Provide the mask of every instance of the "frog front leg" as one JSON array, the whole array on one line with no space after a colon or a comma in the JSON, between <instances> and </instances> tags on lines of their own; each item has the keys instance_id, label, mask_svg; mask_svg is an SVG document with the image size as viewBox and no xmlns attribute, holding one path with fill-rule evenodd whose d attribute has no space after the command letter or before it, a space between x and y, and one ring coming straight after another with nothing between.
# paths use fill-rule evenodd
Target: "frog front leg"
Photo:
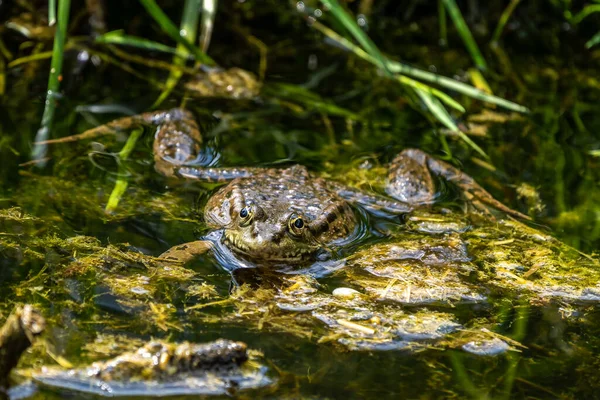
<instances>
[{"instance_id":1,"label":"frog front leg","mask_svg":"<svg viewBox=\"0 0 600 400\"><path fill-rule=\"evenodd\" d=\"M202 165L202 137L197 124L192 114L186 110L177 108L166 112L148 113L150 115L154 114L152 124L158 126L155 136L153 146L155 169L160 173L168 177L175 176L207 182L221 182L228 181L238 178L246 178L265 170L261 168L243 167L207 168Z\"/></svg>"},{"instance_id":2,"label":"frog front leg","mask_svg":"<svg viewBox=\"0 0 600 400\"><path fill-rule=\"evenodd\" d=\"M458 186L466 199L471 204L478 210L485 213L489 213L487 206L493 207L509 215L529 220L530 217L511 209L495 199L471 177L450 164L437 159L418 149L405 149L393 159L390 165L386 186L386 193L392 197L408 204L417 205L434 203L436 195L436 189L432 174L442 178Z\"/></svg>"},{"instance_id":3,"label":"frog front leg","mask_svg":"<svg viewBox=\"0 0 600 400\"><path fill-rule=\"evenodd\" d=\"M117 119L77 135L47 141L43 143L61 143L92 139L108 135L113 135L117 132L131 129L137 126L157 126L153 146L155 169L160 173L168 177L175 176L207 182L229 181L238 178L250 177L260 168L206 168L201 166L202 138L199 128L192 113L182 108L175 108L170 110L149 112Z\"/></svg>"}]
</instances>

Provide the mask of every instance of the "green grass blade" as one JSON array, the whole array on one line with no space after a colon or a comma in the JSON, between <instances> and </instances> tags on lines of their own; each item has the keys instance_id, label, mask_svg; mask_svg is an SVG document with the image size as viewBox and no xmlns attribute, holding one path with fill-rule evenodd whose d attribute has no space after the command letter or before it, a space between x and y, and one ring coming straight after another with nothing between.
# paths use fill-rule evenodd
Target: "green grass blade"
<instances>
[{"instance_id":1,"label":"green grass blade","mask_svg":"<svg viewBox=\"0 0 600 400\"><path fill-rule=\"evenodd\" d=\"M464 354L457 351L451 351L449 354L449 358L452 368L453 375L459 387L469 396L463 395L464 398L469 398L473 400L489 400L489 397L478 387L471 381L472 372L468 371L463 360Z\"/></svg>"},{"instance_id":2,"label":"green grass blade","mask_svg":"<svg viewBox=\"0 0 600 400\"><path fill-rule=\"evenodd\" d=\"M589 154L595 157L600 157L600 149L595 149L597 150L592 150L588 151L588 155Z\"/></svg>"},{"instance_id":3,"label":"green grass blade","mask_svg":"<svg viewBox=\"0 0 600 400\"><path fill-rule=\"evenodd\" d=\"M0 96L3 96L5 92L6 84L6 63L4 59L0 55Z\"/></svg>"},{"instance_id":4,"label":"green grass blade","mask_svg":"<svg viewBox=\"0 0 600 400\"><path fill-rule=\"evenodd\" d=\"M185 0L180 28L180 30L184 35L185 42L194 42L196 37L201 3L202 0ZM170 74L165 84L165 88L153 105L152 108L156 108L165 100L175 87L182 75L181 70L171 70ZM177 45L176 54L173 59L173 64L177 66L183 66L189 54L188 49L181 43Z\"/></svg>"},{"instance_id":5,"label":"green grass blade","mask_svg":"<svg viewBox=\"0 0 600 400\"><path fill-rule=\"evenodd\" d=\"M466 47L477 67L483 70L487 70L487 65L465 21L455 1L456 0L443 0L445 6L454 24Z\"/></svg>"},{"instance_id":6,"label":"green grass blade","mask_svg":"<svg viewBox=\"0 0 600 400\"><path fill-rule=\"evenodd\" d=\"M453 119L437 98L427 91L420 89L415 89L415 91L430 111L440 122L457 135L470 146L481 155L487 159L489 159L488 155L474 142L458 128Z\"/></svg>"},{"instance_id":7,"label":"green grass blade","mask_svg":"<svg viewBox=\"0 0 600 400\"><path fill-rule=\"evenodd\" d=\"M478 100L498 105L507 109L523 113L528 113L529 109L518 104L493 95L488 94L472 86L456 80L439 75L417 68L393 61L388 61L388 67L392 72L410 76L430 83L437 84L448 89L454 90L460 93Z\"/></svg>"},{"instance_id":8,"label":"green grass blade","mask_svg":"<svg viewBox=\"0 0 600 400\"><path fill-rule=\"evenodd\" d=\"M54 26L56 23L56 0L49 0L48 3L48 26Z\"/></svg>"},{"instance_id":9,"label":"green grass blade","mask_svg":"<svg viewBox=\"0 0 600 400\"><path fill-rule=\"evenodd\" d=\"M0 35L0 55L2 56L8 61L12 60L13 56L11 52L7 49L5 44Z\"/></svg>"},{"instance_id":10,"label":"green grass blade","mask_svg":"<svg viewBox=\"0 0 600 400\"><path fill-rule=\"evenodd\" d=\"M434 98L429 92L415 87L415 91L420 98L426 106L439 121L449 129L454 132L458 132L459 129L447 111L440 103L436 103Z\"/></svg>"},{"instance_id":11,"label":"green grass blade","mask_svg":"<svg viewBox=\"0 0 600 400\"><path fill-rule=\"evenodd\" d=\"M358 25L355 21L344 9L338 2L337 0L321 0L324 6L328 7L333 15L352 35L367 53L379 61L383 67L382 69L389 75L391 75L387 68L384 57L374 43Z\"/></svg>"},{"instance_id":12,"label":"green grass blade","mask_svg":"<svg viewBox=\"0 0 600 400\"><path fill-rule=\"evenodd\" d=\"M512 0L507 7L506 7L501 16L494 32L491 42L493 43L498 42L503 31L505 26L517 5L520 3L520 0Z\"/></svg>"},{"instance_id":13,"label":"green grass blade","mask_svg":"<svg viewBox=\"0 0 600 400\"><path fill-rule=\"evenodd\" d=\"M265 93L272 93L274 98L279 98L288 100L293 103L302 105L306 109L310 111L316 111L324 114L344 117L356 120L362 119L358 115L344 108L338 106L334 103L328 100L322 98L317 94L304 87L298 85L282 83L272 83L264 87Z\"/></svg>"},{"instance_id":14,"label":"green grass blade","mask_svg":"<svg viewBox=\"0 0 600 400\"><path fill-rule=\"evenodd\" d=\"M53 54L53 51L47 51L45 52L35 53L31 55L18 58L8 63L8 68L12 68L19 65L27 63L44 59L51 58Z\"/></svg>"},{"instance_id":15,"label":"green grass blade","mask_svg":"<svg viewBox=\"0 0 600 400\"><path fill-rule=\"evenodd\" d=\"M214 25L214 19L216 14L217 0L202 0L201 27L201 31L199 41L200 47L202 51L206 52L209 46L211 38Z\"/></svg>"},{"instance_id":16,"label":"green grass blade","mask_svg":"<svg viewBox=\"0 0 600 400\"><path fill-rule=\"evenodd\" d=\"M580 12L572 18L570 22L573 24L577 25L578 24L584 19L590 15L597 12L600 12L600 5L589 5L585 7L584 7L581 12Z\"/></svg>"},{"instance_id":17,"label":"green grass blade","mask_svg":"<svg viewBox=\"0 0 600 400\"><path fill-rule=\"evenodd\" d=\"M456 132L460 138L470 146L487 160L490 160L489 156L474 142L463 132L459 130Z\"/></svg>"},{"instance_id":18,"label":"green grass blade","mask_svg":"<svg viewBox=\"0 0 600 400\"><path fill-rule=\"evenodd\" d=\"M600 43L600 31L599 31L589 40L587 41L585 46L589 49L599 43Z\"/></svg>"},{"instance_id":19,"label":"green grass blade","mask_svg":"<svg viewBox=\"0 0 600 400\"><path fill-rule=\"evenodd\" d=\"M473 85L473 86L486 93L492 94L492 90L480 70L472 67L473 68L469 68L467 72Z\"/></svg>"},{"instance_id":20,"label":"green grass blade","mask_svg":"<svg viewBox=\"0 0 600 400\"><path fill-rule=\"evenodd\" d=\"M159 7L154 0L140 0L141 3L147 11L161 27L165 33L166 33L179 44L186 48L190 53L194 55L197 60L209 65L215 65L215 62L207 55L196 46L192 44L195 39L195 35L191 42L187 37L189 36L185 30L182 31L177 28L163 11ZM197 16L197 11L193 11L192 14Z\"/></svg>"},{"instance_id":21,"label":"green grass blade","mask_svg":"<svg viewBox=\"0 0 600 400\"><path fill-rule=\"evenodd\" d=\"M55 113L56 104L56 100L60 86L60 82L63 60L64 47L69 19L70 4L70 0L59 0L58 5L58 11L57 28L55 32L53 47L51 66L48 82L46 100L40 128L37 132L34 142L42 142L48 140ZM45 164L44 158L47 151L47 145L43 144L35 144L32 150L31 157L39 167L43 167Z\"/></svg>"},{"instance_id":22,"label":"green grass blade","mask_svg":"<svg viewBox=\"0 0 600 400\"><path fill-rule=\"evenodd\" d=\"M114 44L134 47L152 51L175 54L177 51L175 48L143 38L124 34L123 30L118 30L116 31L112 31L96 37L95 41L99 43L108 44Z\"/></svg>"},{"instance_id":23,"label":"green grass blade","mask_svg":"<svg viewBox=\"0 0 600 400\"><path fill-rule=\"evenodd\" d=\"M395 75L395 78L401 83L408 86L418 89L426 91L433 95L449 106L453 108L462 113L466 111L462 105L456 101L446 94L437 89L428 86L422 83L402 75Z\"/></svg>"},{"instance_id":24,"label":"green grass blade","mask_svg":"<svg viewBox=\"0 0 600 400\"><path fill-rule=\"evenodd\" d=\"M484 92L470 85L414 67L398 62L386 59L388 68L392 73L397 74L405 75L444 87L458 92L475 99L493 104L515 111L525 113L529 112L528 108L515 103ZM318 22L314 22L312 26L356 55L377 66L380 66L379 61L345 38Z\"/></svg>"},{"instance_id":25,"label":"green grass blade","mask_svg":"<svg viewBox=\"0 0 600 400\"><path fill-rule=\"evenodd\" d=\"M358 46L344 38L338 35L333 31L326 27L316 22L314 22L315 27L331 38L337 41L346 48L351 51L380 68L383 68L384 63L390 64L390 61L385 58L381 62L368 54ZM446 94L434 88L432 88L422 83L401 75L396 75L392 77L403 84L411 87L428 91L443 101L450 106L463 113L465 112L464 107Z\"/></svg>"},{"instance_id":26,"label":"green grass blade","mask_svg":"<svg viewBox=\"0 0 600 400\"><path fill-rule=\"evenodd\" d=\"M144 131L143 128L138 128L133 131L122 149L118 155L119 160L118 177L105 208L105 212L110 213L115 211L120 201L128 186L129 176L126 169L123 164L123 161L127 160L129 156L134 149L137 141Z\"/></svg>"},{"instance_id":27,"label":"green grass blade","mask_svg":"<svg viewBox=\"0 0 600 400\"><path fill-rule=\"evenodd\" d=\"M439 29L439 33L440 37L439 42L440 45L445 46L448 44L447 31L447 21L445 8L443 4L443 0L438 0L438 11Z\"/></svg>"}]
</instances>

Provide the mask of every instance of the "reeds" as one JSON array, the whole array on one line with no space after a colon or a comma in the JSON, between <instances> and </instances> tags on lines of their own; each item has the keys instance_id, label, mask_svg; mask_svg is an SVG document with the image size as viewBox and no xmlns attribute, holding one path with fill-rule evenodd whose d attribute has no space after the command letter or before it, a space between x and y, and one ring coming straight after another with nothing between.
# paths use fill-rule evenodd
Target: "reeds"
<instances>
[{"instance_id":1,"label":"reeds","mask_svg":"<svg viewBox=\"0 0 600 400\"><path fill-rule=\"evenodd\" d=\"M383 76L410 88L423 106L436 120L483 156L488 158L481 148L459 129L450 111L465 113L464 107L444 90L449 90L517 112L528 112L527 108L462 82L398 62L383 54L355 20L337 0L320 0L344 32L337 32L313 19L311 26L359 57L372 64L382 72ZM176 48L143 38L127 35L122 31L115 31L99 36L96 40L101 43L132 46L148 50L174 54L169 76L162 87L163 91L152 107L156 108L166 99L187 69L186 62L190 59L196 60L196 68L201 64L211 66L216 64L206 53L212 33L217 1L187 0L183 3L182 16L179 28L167 17L154 0L140 0L140 3L166 34L178 43ZM52 64L48 87L47 100L41 127L36 137L36 142L47 140L56 105L55 98L59 88L59 79L68 20L70 0L59 0L58 26L52 53ZM477 67L484 71L487 66L454 0L439 0L440 27L445 27L446 13L450 17ZM513 0L502 15L491 42L497 41L507 20L520 0ZM46 151L44 145L36 145L32 156L41 164ZM596 10L591 7L575 18L580 20ZM199 40L197 34L199 21L200 25ZM347 33L353 40L343 37Z\"/></svg>"},{"instance_id":2,"label":"reeds","mask_svg":"<svg viewBox=\"0 0 600 400\"><path fill-rule=\"evenodd\" d=\"M216 63L199 48L192 43L196 39L189 32L191 31L196 32L196 27L191 24L194 20L197 21L200 4L200 0L186 0L184 4L184 10L180 29L179 30L157 4L154 0L139 0L146 10L159 25L164 32L193 55L198 60L209 65L213 65Z\"/></svg>"},{"instance_id":3,"label":"reeds","mask_svg":"<svg viewBox=\"0 0 600 400\"><path fill-rule=\"evenodd\" d=\"M586 5L580 12L570 19L570 22L575 25L577 25L583 21L586 18L595 13L600 12L600 0L594 0L594 4ZM590 48L600 43L600 30L594 35L586 43L586 48Z\"/></svg>"},{"instance_id":4,"label":"reeds","mask_svg":"<svg viewBox=\"0 0 600 400\"><path fill-rule=\"evenodd\" d=\"M190 43L199 52L206 54L201 50L196 48L193 44L196 38L197 29L202 0L186 0L184 4L181 22L179 31L181 36L185 43ZM181 70L171 70L166 82L165 88L151 107L156 108L168 97L179 81L182 75ZM174 65L181 67L185 65L186 60L190 54L189 47L180 42L177 46L175 55L172 61ZM199 57L194 53L198 62L205 62L205 59ZM162 23L167 25L171 23L167 18L168 24L164 20ZM154 1L152 0L140 0L143 2ZM215 63L210 59L210 65Z\"/></svg>"},{"instance_id":5,"label":"reeds","mask_svg":"<svg viewBox=\"0 0 600 400\"><path fill-rule=\"evenodd\" d=\"M460 10L456 4L455 0L442 0L443 3L457 31L464 43L476 66L482 70L487 70L487 64L476 43L464 19Z\"/></svg>"},{"instance_id":6,"label":"reeds","mask_svg":"<svg viewBox=\"0 0 600 400\"><path fill-rule=\"evenodd\" d=\"M132 132L122 150L117 155L118 165L118 177L105 208L105 212L110 213L115 211L120 201L128 186L129 180L129 174L123 162L127 160L134 149L137 141L144 131L143 128L137 128Z\"/></svg>"},{"instance_id":7,"label":"reeds","mask_svg":"<svg viewBox=\"0 0 600 400\"><path fill-rule=\"evenodd\" d=\"M38 142L45 142L49 137L50 131L53 121L58 98L60 85L64 51L64 47L67 34L67 28L69 20L70 0L58 0L58 11L57 26L53 46L51 66L49 76L44 112L42 117L41 126L36 135L31 157L36 164L41 167L45 165L45 157L47 150L47 144L38 144ZM53 13L52 7L54 2L50 2L50 7L49 16L52 17Z\"/></svg>"},{"instance_id":8,"label":"reeds","mask_svg":"<svg viewBox=\"0 0 600 400\"><path fill-rule=\"evenodd\" d=\"M323 5L329 10L338 23L344 27L359 44L358 46L340 34L313 19L309 20L311 25L332 40L361 58L371 63L380 69L385 77L389 78L409 87L414 91L431 114L443 125L458 136L481 155L487 158L485 152L464 133L457 126L444 104L462 113L465 108L447 94L415 79L435 84L444 88L454 90L467 96L512 110L525 113L528 109L520 105L490 94L470 85L398 62L394 61L383 55L367 35L337 0L322 0ZM450 14L466 44L473 57L475 63L484 69L487 67L472 37L465 24L461 14L453 0L441 0Z\"/></svg>"}]
</instances>

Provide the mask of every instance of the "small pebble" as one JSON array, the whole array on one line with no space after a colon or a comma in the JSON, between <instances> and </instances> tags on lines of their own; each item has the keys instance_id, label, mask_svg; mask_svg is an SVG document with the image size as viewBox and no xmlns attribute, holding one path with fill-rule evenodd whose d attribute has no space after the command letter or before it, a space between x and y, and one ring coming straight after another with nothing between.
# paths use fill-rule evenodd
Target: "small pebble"
<instances>
[{"instance_id":1,"label":"small pebble","mask_svg":"<svg viewBox=\"0 0 600 400\"><path fill-rule=\"evenodd\" d=\"M149 290L139 287L134 287L130 289L130 291L136 294L141 295L145 295L150 293Z\"/></svg>"},{"instance_id":2,"label":"small pebble","mask_svg":"<svg viewBox=\"0 0 600 400\"><path fill-rule=\"evenodd\" d=\"M356 290L355 290L351 288L341 287L333 290L332 294L337 297L346 298L351 298L361 293Z\"/></svg>"}]
</instances>

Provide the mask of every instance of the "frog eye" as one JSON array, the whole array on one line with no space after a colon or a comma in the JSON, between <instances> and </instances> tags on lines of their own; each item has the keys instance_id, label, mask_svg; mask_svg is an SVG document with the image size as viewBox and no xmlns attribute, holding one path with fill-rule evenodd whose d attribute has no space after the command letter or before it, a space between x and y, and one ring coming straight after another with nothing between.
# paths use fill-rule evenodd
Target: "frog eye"
<instances>
[{"instance_id":1,"label":"frog eye","mask_svg":"<svg viewBox=\"0 0 600 400\"><path fill-rule=\"evenodd\" d=\"M243 208L242 208L239 213L240 219L240 226L244 226L248 225L252 221L253 215L253 209L251 206L247 206Z\"/></svg>"},{"instance_id":2,"label":"frog eye","mask_svg":"<svg viewBox=\"0 0 600 400\"><path fill-rule=\"evenodd\" d=\"M301 235L302 231L302 230L306 225L304 219L300 216L293 215L290 219L289 222L289 229L292 234L297 235Z\"/></svg>"}]
</instances>

